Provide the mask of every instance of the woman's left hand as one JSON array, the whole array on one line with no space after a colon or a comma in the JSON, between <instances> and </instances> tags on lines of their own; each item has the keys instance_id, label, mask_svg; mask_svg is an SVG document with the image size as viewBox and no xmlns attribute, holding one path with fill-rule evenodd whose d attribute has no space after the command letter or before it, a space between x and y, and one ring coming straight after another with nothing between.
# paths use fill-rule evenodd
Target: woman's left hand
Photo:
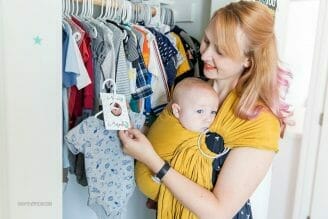
<instances>
[{"instance_id":1,"label":"woman's left hand","mask_svg":"<svg viewBox=\"0 0 328 219\"><path fill-rule=\"evenodd\" d=\"M148 139L147 139L143 133L142 133L137 129L128 129L130 130L119 131L119 136L122 142L123 146L123 152L127 154L128 154L141 162L146 163L144 164L149 165L153 157L156 157L157 155Z\"/></svg>"}]
</instances>

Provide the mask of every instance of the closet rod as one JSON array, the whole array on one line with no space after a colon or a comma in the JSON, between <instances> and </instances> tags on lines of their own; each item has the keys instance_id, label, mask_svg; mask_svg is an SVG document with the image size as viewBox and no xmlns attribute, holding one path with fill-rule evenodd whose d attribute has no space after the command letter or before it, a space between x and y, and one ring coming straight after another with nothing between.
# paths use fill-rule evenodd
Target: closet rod
<instances>
[{"instance_id":1,"label":"closet rod","mask_svg":"<svg viewBox=\"0 0 328 219\"><path fill-rule=\"evenodd\" d=\"M104 1L106 4L106 0L97 0L93 0L93 4L95 5L102 6L102 1ZM156 16L156 8L152 7L151 8L152 17ZM82 3L84 1L82 0L77 0Z\"/></svg>"}]
</instances>

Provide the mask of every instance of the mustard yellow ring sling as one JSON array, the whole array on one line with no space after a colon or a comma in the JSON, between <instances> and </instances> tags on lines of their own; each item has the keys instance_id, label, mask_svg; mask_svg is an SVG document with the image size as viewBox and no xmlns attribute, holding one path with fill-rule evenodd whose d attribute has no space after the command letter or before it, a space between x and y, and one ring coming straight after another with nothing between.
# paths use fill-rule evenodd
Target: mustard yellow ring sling
<instances>
[{"instance_id":1,"label":"mustard yellow ring sling","mask_svg":"<svg viewBox=\"0 0 328 219\"><path fill-rule=\"evenodd\" d=\"M204 138L201 139L200 144L198 149L198 141L200 133L188 131L182 127L177 119L173 116L167 107L157 119L151 127L147 135L155 150L164 160L167 160L174 169L198 184L209 190L213 189L212 178L212 164L213 158L216 154L210 151L205 144ZM251 120L243 120L234 115L234 107L238 100L237 94L233 90L227 97L221 107L209 131L218 133L224 138L225 146L231 149L238 147L250 147L278 152L278 144L280 133L280 125L278 119L269 111L262 111L259 116ZM152 173L146 166L139 162L137 162L135 171L137 184L140 190L148 197L158 202L157 218L167 219L180 218L196 218L196 216L176 200L168 189L162 184L158 184L151 179ZM210 156L204 156L201 151L205 153Z\"/></svg>"}]
</instances>

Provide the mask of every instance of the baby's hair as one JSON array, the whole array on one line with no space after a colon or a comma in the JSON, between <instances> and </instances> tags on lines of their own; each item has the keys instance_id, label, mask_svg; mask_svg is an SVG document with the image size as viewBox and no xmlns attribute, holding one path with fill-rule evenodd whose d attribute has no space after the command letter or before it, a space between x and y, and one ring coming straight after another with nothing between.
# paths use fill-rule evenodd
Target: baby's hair
<instances>
[{"instance_id":1,"label":"baby's hair","mask_svg":"<svg viewBox=\"0 0 328 219\"><path fill-rule=\"evenodd\" d=\"M184 79L176 85L176 86L173 92L173 95L172 99L173 103L180 103L178 102L182 100L180 99L186 97L186 95L190 95L192 93L189 91L204 92L204 90L206 90L212 92L216 95L216 94L211 85L208 83L199 78L193 77L189 77L185 79Z\"/></svg>"}]
</instances>

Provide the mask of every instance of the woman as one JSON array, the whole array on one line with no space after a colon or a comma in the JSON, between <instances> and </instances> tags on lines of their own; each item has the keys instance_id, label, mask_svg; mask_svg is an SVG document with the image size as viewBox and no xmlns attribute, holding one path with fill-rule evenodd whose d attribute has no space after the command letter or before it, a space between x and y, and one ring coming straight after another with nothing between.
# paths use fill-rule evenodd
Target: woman
<instances>
[{"instance_id":1,"label":"woman","mask_svg":"<svg viewBox=\"0 0 328 219\"><path fill-rule=\"evenodd\" d=\"M239 211L245 204L265 175L278 148L279 135L283 133L288 115L288 106L281 99L280 91L283 86L288 84L284 78L288 73L279 70L274 31L274 20L268 9L260 3L240 1L236 3L232 3L220 9L215 13L206 29L201 45L202 60L204 61L204 73L217 93L220 102L219 111L210 130L217 133L224 138L225 145L231 149L225 160L213 189L206 189L178 172L175 168L170 168L153 148L151 144L145 136L137 130L121 131L119 134L124 146L123 150L144 164L154 173L161 177L161 181L165 186L182 205L191 211L199 218L231 218L236 215L242 215Z\"/></svg>"}]
</instances>

